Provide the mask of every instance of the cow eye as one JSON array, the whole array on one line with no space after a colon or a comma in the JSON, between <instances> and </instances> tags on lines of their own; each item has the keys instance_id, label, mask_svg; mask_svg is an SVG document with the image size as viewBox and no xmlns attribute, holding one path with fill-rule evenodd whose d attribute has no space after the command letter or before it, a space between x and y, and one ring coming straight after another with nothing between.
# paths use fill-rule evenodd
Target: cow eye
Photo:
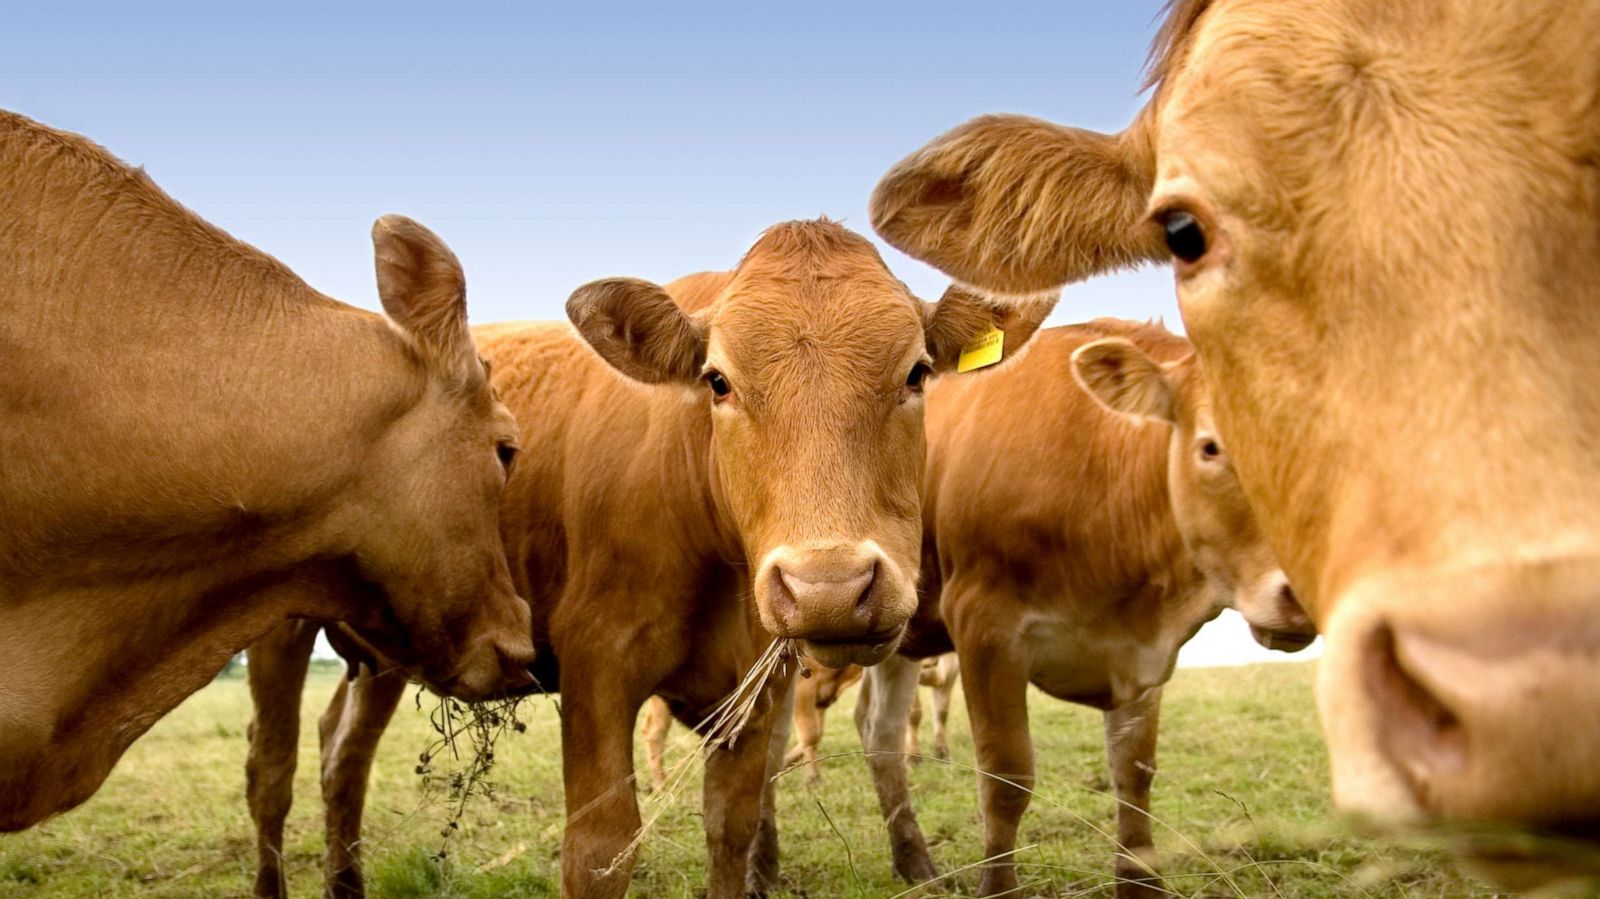
<instances>
[{"instance_id":1,"label":"cow eye","mask_svg":"<svg viewBox=\"0 0 1600 899\"><path fill-rule=\"evenodd\" d=\"M1162 223L1168 248L1176 258L1186 263L1196 263L1207 253L1207 240L1205 232L1198 221L1191 213L1179 210L1168 214Z\"/></svg>"},{"instance_id":2,"label":"cow eye","mask_svg":"<svg viewBox=\"0 0 1600 899\"><path fill-rule=\"evenodd\" d=\"M731 392L731 386L725 377L719 371L711 370L705 373L703 379L710 389L717 400L727 397Z\"/></svg>"},{"instance_id":3,"label":"cow eye","mask_svg":"<svg viewBox=\"0 0 1600 899\"><path fill-rule=\"evenodd\" d=\"M497 456L502 467L509 474L514 464L519 451L518 447L514 444L509 442L502 442L496 445Z\"/></svg>"},{"instance_id":4,"label":"cow eye","mask_svg":"<svg viewBox=\"0 0 1600 899\"><path fill-rule=\"evenodd\" d=\"M919 361L911 369L906 380L906 387L911 393L919 394L923 391L925 382L932 371L931 366L923 361Z\"/></svg>"},{"instance_id":5,"label":"cow eye","mask_svg":"<svg viewBox=\"0 0 1600 899\"><path fill-rule=\"evenodd\" d=\"M1213 439L1206 439L1200 443L1198 448L1199 454L1202 460L1210 462L1214 462L1221 458L1222 450L1217 441Z\"/></svg>"}]
</instances>

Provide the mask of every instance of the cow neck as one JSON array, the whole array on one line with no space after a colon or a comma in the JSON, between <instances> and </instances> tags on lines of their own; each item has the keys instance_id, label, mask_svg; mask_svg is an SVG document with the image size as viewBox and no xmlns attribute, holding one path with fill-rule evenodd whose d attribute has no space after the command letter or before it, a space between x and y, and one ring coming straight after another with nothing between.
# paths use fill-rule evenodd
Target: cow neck
<instances>
[{"instance_id":1,"label":"cow neck","mask_svg":"<svg viewBox=\"0 0 1600 899\"><path fill-rule=\"evenodd\" d=\"M159 587L139 584L100 603L76 603L56 611L53 620L30 627L28 645L10 647L8 701L0 710L0 807L0 831L14 830L83 802L99 787L125 749L171 708L210 681L235 653L289 617L348 618L358 612L347 590L346 574L337 563L313 562L290 570L256 576L185 603L167 603L159 615L137 613L158 602ZM71 666L54 663L65 654L73 660ZM114 639L90 639L95 634L114 634Z\"/></svg>"},{"instance_id":2,"label":"cow neck","mask_svg":"<svg viewBox=\"0 0 1600 899\"><path fill-rule=\"evenodd\" d=\"M1113 521L1125 522L1123 550L1135 553L1130 569L1146 586L1138 601L1153 603L1154 607L1143 611L1151 615L1150 620L1170 621L1178 611L1211 601L1209 588L1181 534L1174 513L1168 475L1168 459L1171 436L1166 427L1144 426L1128 428L1126 442L1113 453L1121 456L1127 469L1124 484L1147 485L1144 489L1113 490L1112 495L1117 499L1111 512Z\"/></svg>"}]
</instances>

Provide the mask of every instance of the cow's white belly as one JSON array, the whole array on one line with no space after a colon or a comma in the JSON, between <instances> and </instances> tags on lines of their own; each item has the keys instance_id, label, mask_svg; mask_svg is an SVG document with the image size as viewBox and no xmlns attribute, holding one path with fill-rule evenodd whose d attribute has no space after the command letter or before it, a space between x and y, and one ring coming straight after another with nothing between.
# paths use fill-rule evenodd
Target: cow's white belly
<instances>
[{"instance_id":1,"label":"cow's white belly","mask_svg":"<svg viewBox=\"0 0 1600 899\"><path fill-rule=\"evenodd\" d=\"M1154 645L1109 630L1086 627L1081 620L1036 613L1023 626L1022 647L1030 661L1029 671L1030 681L1041 690L1057 698L1103 707L1129 702L1148 690L1164 683L1170 676L1178 647L1163 640Z\"/></svg>"}]
</instances>

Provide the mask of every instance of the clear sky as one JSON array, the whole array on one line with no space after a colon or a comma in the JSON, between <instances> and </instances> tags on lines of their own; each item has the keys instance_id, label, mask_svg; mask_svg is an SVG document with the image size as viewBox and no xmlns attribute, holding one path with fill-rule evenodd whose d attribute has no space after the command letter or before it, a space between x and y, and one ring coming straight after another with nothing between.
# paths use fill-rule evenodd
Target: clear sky
<instances>
[{"instance_id":1,"label":"clear sky","mask_svg":"<svg viewBox=\"0 0 1600 899\"><path fill-rule=\"evenodd\" d=\"M665 281L690 271L731 266L764 227L783 220L827 215L869 235L866 198L887 167L935 135L979 113L1021 112L1100 130L1122 129L1140 104L1139 73L1160 10L1160 0L1067 0L1055 3L993 1L963 5L846 3L198 4L19 5L7 10L0 34L0 105L91 138L147 172L174 197L214 223L283 260L318 289L357 305L377 307L368 230L377 215L394 211L417 217L448 241L466 265L472 320L559 318L570 290L595 277L626 275ZM1179 323L1168 270L1150 267L1068 288L1055 321L1111 315ZM1255 657L1238 621L1231 631L1213 625L1197 639L1185 660L1224 662ZM889 264L918 294L935 299L946 284L938 273L884 247Z\"/></svg>"}]
</instances>

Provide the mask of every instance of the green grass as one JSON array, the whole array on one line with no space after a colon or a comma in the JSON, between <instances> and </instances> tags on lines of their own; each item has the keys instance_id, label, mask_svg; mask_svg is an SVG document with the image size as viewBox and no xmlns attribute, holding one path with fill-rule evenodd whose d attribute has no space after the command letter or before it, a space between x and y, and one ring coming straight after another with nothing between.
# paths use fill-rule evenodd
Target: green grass
<instances>
[{"instance_id":1,"label":"green grass","mask_svg":"<svg viewBox=\"0 0 1600 899\"><path fill-rule=\"evenodd\" d=\"M1200 897L1464 897L1496 895L1427 849L1374 842L1342 829L1330 817L1325 755L1314 717L1309 663L1180 671L1167 690L1153 806L1167 887L1182 895ZM253 835L243 795L249 699L242 679L228 677L197 694L134 745L100 793L83 807L21 834L0 837L0 897L108 896L247 896L255 867ZM425 795L413 768L433 732L408 696L381 749L366 817L368 891L376 897L556 897L562 809L557 720L553 700L540 698L524 706L528 732L509 736L496 748L498 795L473 802L443 865L434 860L448 816L443 797ZM1031 896L1109 896L1114 804L1107 795L1101 715L1035 694L1031 708L1039 765L1038 794L1024 822L1019 860ZM905 888L892 875L884 831L850 720L853 689L829 716L823 786L811 793L796 773L782 780L780 822L787 897L893 897ZM951 716L953 763L924 762L913 771L913 795L936 862L948 873L978 861L981 837L967 719L959 700ZM705 883L697 772L645 843L630 895L645 897L698 897ZM294 895L319 895L322 839L315 769L315 719L339 675L323 670L308 684L296 798L286 837L286 867ZM966 869L921 895L971 894L976 873ZM682 730L674 730L674 752L688 752Z\"/></svg>"}]
</instances>

